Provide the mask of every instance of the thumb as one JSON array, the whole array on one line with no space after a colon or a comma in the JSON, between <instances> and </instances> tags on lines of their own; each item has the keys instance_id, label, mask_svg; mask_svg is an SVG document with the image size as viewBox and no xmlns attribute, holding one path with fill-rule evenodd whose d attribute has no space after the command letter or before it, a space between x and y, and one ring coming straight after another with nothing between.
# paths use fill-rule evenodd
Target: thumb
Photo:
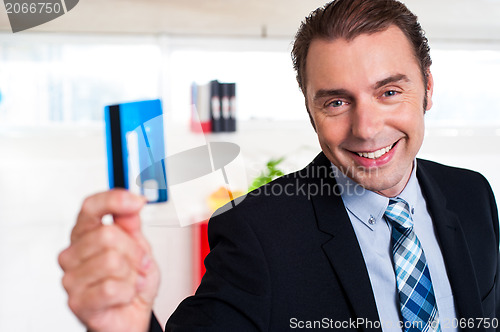
<instances>
[{"instance_id":1,"label":"thumb","mask_svg":"<svg viewBox=\"0 0 500 332\"><path fill-rule=\"evenodd\" d=\"M128 204L128 208L122 213L114 213L113 216L114 224L121 228L130 235L135 237L141 233L141 221L139 213L147 201L143 196L138 196L130 193L126 193L128 194L127 200Z\"/></svg>"},{"instance_id":2,"label":"thumb","mask_svg":"<svg viewBox=\"0 0 500 332\"><path fill-rule=\"evenodd\" d=\"M131 236L136 237L141 233L141 220L139 215L139 211L137 211L137 214L129 215L113 215L114 223L114 224L118 226Z\"/></svg>"},{"instance_id":3,"label":"thumb","mask_svg":"<svg viewBox=\"0 0 500 332\"><path fill-rule=\"evenodd\" d=\"M108 214L112 215L119 225L123 224L123 229L127 231L134 232L140 228L140 221L138 217L139 213L147 200L143 197L135 195L123 189L113 189L109 191L96 194L86 198L83 203L77 219L76 224L71 233L71 241L72 243L88 232L93 230L102 225L102 217Z\"/></svg>"}]
</instances>

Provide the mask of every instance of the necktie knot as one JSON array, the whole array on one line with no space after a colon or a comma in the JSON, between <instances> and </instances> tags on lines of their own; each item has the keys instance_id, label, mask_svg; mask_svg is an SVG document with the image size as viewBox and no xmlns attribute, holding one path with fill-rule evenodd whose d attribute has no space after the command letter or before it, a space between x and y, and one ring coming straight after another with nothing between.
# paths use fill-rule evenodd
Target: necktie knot
<instances>
[{"instance_id":1,"label":"necktie knot","mask_svg":"<svg viewBox=\"0 0 500 332\"><path fill-rule=\"evenodd\" d=\"M389 221L393 224L393 227L402 228L408 229L413 227L413 221L410 213L409 204L404 200L400 198L391 198L389 202L388 206L385 212L385 215Z\"/></svg>"}]
</instances>

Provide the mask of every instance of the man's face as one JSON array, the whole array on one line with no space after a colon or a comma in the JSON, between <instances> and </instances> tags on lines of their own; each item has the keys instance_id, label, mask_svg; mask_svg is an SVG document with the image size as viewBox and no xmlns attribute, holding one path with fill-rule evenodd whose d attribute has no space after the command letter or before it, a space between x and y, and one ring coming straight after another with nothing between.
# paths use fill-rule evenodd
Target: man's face
<instances>
[{"instance_id":1,"label":"man's face","mask_svg":"<svg viewBox=\"0 0 500 332\"><path fill-rule=\"evenodd\" d=\"M413 161L422 144L424 133L424 95L428 98L427 111L432 105L432 95L433 81L430 73L427 87L424 86L421 70L408 40L399 28L392 26L385 31L372 34L363 34L350 41L338 39L332 41L317 39L312 41L307 57L306 71L307 83L306 95L308 107L315 125L322 150L333 164L358 183L367 189L378 192L389 197L397 196L404 188L412 171Z\"/></svg>"}]
</instances>

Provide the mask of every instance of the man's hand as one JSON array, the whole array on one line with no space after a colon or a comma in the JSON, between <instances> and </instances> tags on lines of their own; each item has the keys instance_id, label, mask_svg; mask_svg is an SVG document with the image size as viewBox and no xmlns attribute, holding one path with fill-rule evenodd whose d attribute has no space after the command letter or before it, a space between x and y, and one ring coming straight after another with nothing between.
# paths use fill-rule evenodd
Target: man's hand
<instances>
[{"instance_id":1,"label":"man's hand","mask_svg":"<svg viewBox=\"0 0 500 332\"><path fill-rule=\"evenodd\" d=\"M71 245L59 254L59 263L64 271L63 285L68 294L68 303L70 308L80 320L91 330L97 332L138 331L148 331L153 303L159 287L159 270L152 256L151 248L142 233L139 212L145 203L144 199L121 189L116 189L94 195L84 201L75 226L71 234ZM102 217L111 213L114 218L114 225L103 225L101 221Z\"/></svg>"}]
</instances>

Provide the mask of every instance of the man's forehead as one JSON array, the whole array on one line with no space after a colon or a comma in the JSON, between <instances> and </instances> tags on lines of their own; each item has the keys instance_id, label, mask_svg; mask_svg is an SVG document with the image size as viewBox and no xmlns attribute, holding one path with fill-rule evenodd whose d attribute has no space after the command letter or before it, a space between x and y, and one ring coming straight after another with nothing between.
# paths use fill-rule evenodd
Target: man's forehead
<instances>
[{"instance_id":1,"label":"man's forehead","mask_svg":"<svg viewBox=\"0 0 500 332\"><path fill-rule=\"evenodd\" d=\"M395 26L392 26L379 32L362 34L350 40L342 38L332 39L318 38L311 43L305 70L306 88L311 98L320 90L355 88L378 89L387 79L391 82L411 82L415 83L424 77L419 73L417 78L416 70L420 73L420 65L410 42L402 30ZM396 75L400 78L395 80Z\"/></svg>"},{"instance_id":2,"label":"man's forehead","mask_svg":"<svg viewBox=\"0 0 500 332\"><path fill-rule=\"evenodd\" d=\"M337 43L341 45L345 44L349 45L360 40L373 40L379 38L379 36L384 35L390 36L391 40L397 38L400 43L407 45L412 49L411 41L407 35L396 25L392 24L385 28L374 31L350 35L347 37L342 36L338 37L317 37L312 39L310 45L309 50L314 44L323 43Z\"/></svg>"},{"instance_id":3,"label":"man's forehead","mask_svg":"<svg viewBox=\"0 0 500 332\"><path fill-rule=\"evenodd\" d=\"M307 56L306 65L306 72L308 72L310 67L314 67L318 61L323 61L327 64L333 65L347 63L355 57L362 57L368 60L376 55L390 59L396 66L398 61L405 60L414 62L414 64L419 65L419 61L411 42L401 29L394 25L392 25L384 30L372 33L363 33L349 40L342 37L336 38L316 38L311 41Z\"/></svg>"}]
</instances>

